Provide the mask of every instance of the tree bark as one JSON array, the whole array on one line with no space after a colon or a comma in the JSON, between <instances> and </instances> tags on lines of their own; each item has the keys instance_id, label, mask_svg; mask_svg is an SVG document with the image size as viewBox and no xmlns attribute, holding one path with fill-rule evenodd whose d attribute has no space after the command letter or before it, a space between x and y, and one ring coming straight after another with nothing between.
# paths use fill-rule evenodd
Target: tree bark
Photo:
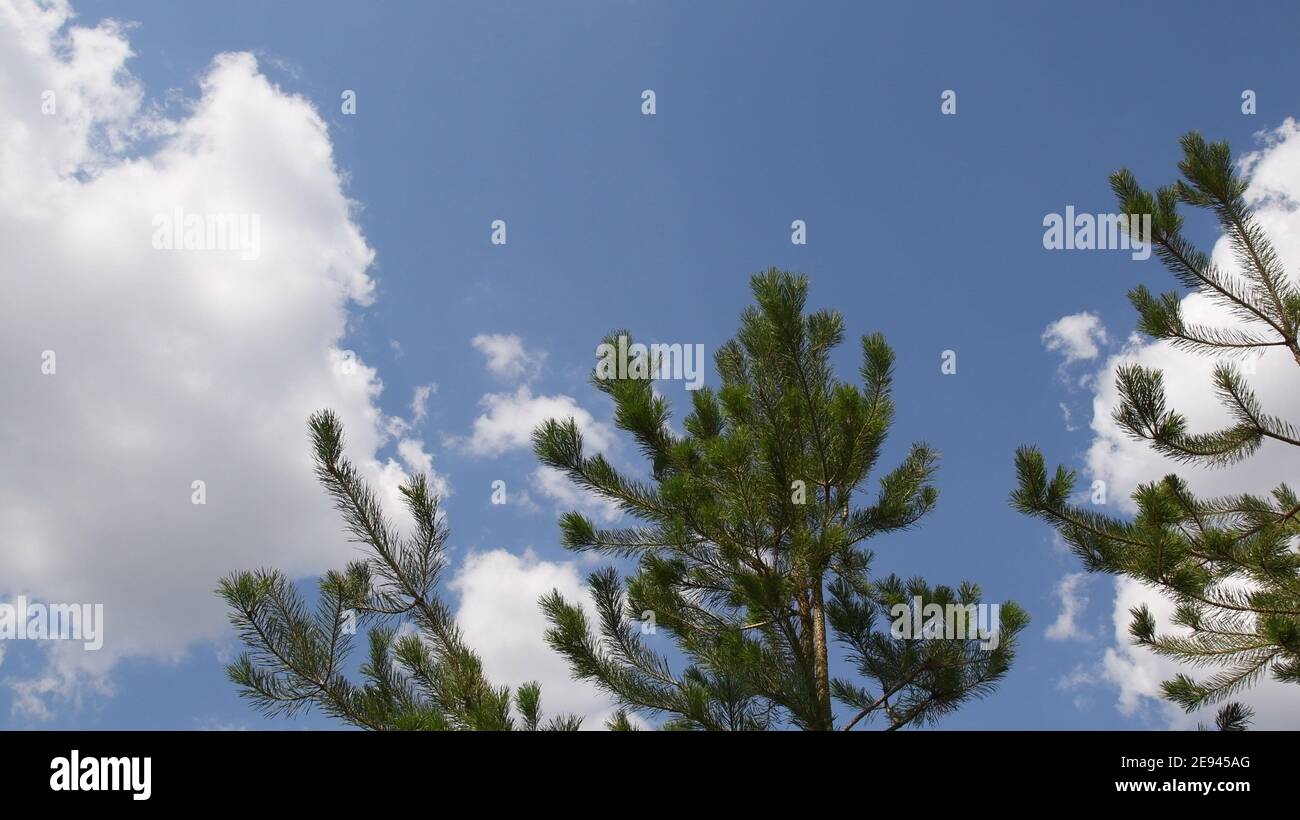
<instances>
[{"instance_id":1,"label":"tree bark","mask_svg":"<svg viewBox=\"0 0 1300 820\"><path fill-rule=\"evenodd\" d=\"M819 577L814 579L811 610L814 657L813 656L815 682L822 724L819 729L827 731L833 730L833 720L831 707L825 609L822 579Z\"/></svg>"}]
</instances>

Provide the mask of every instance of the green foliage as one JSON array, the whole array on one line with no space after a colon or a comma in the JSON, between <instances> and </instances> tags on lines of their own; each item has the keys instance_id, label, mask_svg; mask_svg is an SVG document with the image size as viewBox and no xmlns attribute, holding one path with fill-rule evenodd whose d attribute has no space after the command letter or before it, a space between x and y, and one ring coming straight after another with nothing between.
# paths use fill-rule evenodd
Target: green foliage
<instances>
[{"instance_id":1,"label":"green foliage","mask_svg":"<svg viewBox=\"0 0 1300 820\"><path fill-rule=\"evenodd\" d=\"M859 504L894 415L891 388L894 354L880 334L862 337L861 387L835 379L829 354L844 338L844 319L835 310L805 314L807 278L771 269L751 280L756 305L743 312L739 334L715 354L721 387L696 390L680 436L671 430L669 402L654 392L652 379L593 373L593 385L614 400L616 425L631 435L650 465L647 480L624 476L600 454L588 455L574 420L550 420L534 431L534 446L541 463L564 472L576 485L614 503L641 524L623 529L602 529L576 511L560 518L562 541L570 550L638 561L636 573L624 582L612 567L589 576L595 617L554 591L541 602L551 625L546 640L569 660L573 675L610 693L625 710L665 718L664 729L760 730L790 725L815 731L835 728L834 700L848 708L841 725L846 730L878 718L890 729L928 723L991 689L1012 663L1016 635L1028 619L1015 603L1002 605L999 646L984 650L977 639L895 638L877 628L890 621L890 606L920 595L926 602L977 601L979 588L965 584L959 592L892 577L871 581L865 540L911 527L935 506L936 452L915 443L900 465L882 476L869 504ZM687 660L679 671L643 637L640 618L649 611ZM842 644L855 680L831 680L827 651L832 640ZM613 346L629 332L616 330L605 341ZM611 722L626 729L627 715Z\"/></svg>"},{"instance_id":2,"label":"green foliage","mask_svg":"<svg viewBox=\"0 0 1300 820\"><path fill-rule=\"evenodd\" d=\"M1138 487L1133 496L1139 512L1128 522L1071 503L1075 473L1058 467L1050 479L1039 451L1022 447L1015 457L1020 487L1011 497L1015 508L1051 522L1089 570L1125 575L1166 593L1177 605L1171 633L1160 633L1149 609L1135 608L1130 633L1136 643L1195 667L1219 669L1201 681L1184 674L1162 684L1165 696L1190 711L1232 696L1268 674L1280 681L1300 682L1300 557L1294 545L1300 533L1300 505L1294 491L1283 483L1266 496L1247 494L1199 500L1176 474ZM1300 434L1292 424L1266 413L1232 359L1284 347L1300 365L1300 294L1244 199L1246 184L1234 171L1227 143L1207 143L1195 132L1183 138L1182 180L1152 193L1142 190L1126 169L1112 175L1111 184L1124 214L1152 214L1152 240L1157 255L1182 283L1225 309L1239 324L1224 328L1188 323L1183 316L1178 292L1155 297L1142 286L1129 292L1143 332L1186 350L1223 358L1214 370L1213 387L1233 421L1222 430L1192 433L1184 416L1168 406L1161 372L1136 365L1124 365L1116 372L1120 401L1113 418L1130 435L1176 461L1223 468L1250 457L1267 441L1300 447ZM1183 236L1178 204L1210 210L1229 239L1240 273L1224 270ZM1251 715L1237 703L1220 712L1220 728L1244 728Z\"/></svg>"},{"instance_id":3,"label":"green foliage","mask_svg":"<svg viewBox=\"0 0 1300 820\"><path fill-rule=\"evenodd\" d=\"M231 622L248 650L227 667L227 674L259 711L272 715L292 716L314 705L327 714L358 727L377 730L577 730L580 719L565 715L543 724L538 684L526 683L515 692L489 683L477 654L465 644L452 614L434 592L445 562L444 547L448 534L439 514L438 503L423 474L411 475L399 490L415 525L405 538L385 519L378 498L343 453L343 430L333 411L322 411L309 420L318 479L334 501L352 539L366 547L366 558L322 577L317 610L311 614L289 580L278 569L233 573L220 581L218 593L229 605ZM348 615L361 624L370 623L366 661L360 666L361 684L350 681L344 671L352 646ZM395 630L394 622L404 622L414 630Z\"/></svg>"},{"instance_id":4,"label":"green foliage","mask_svg":"<svg viewBox=\"0 0 1300 820\"><path fill-rule=\"evenodd\" d=\"M1216 716L1216 726L1219 731L1246 731L1253 720L1254 714L1253 710L1239 703L1232 703L1226 705L1219 710Z\"/></svg>"}]
</instances>

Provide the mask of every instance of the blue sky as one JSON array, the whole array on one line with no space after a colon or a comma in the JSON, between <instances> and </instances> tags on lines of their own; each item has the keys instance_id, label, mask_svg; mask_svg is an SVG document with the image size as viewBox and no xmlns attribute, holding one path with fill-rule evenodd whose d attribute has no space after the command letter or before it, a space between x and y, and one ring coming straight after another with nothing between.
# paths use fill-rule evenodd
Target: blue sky
<instances>
[{"instance_id":1,"label":"blue sky","mask_svg":"<svg viewBox=\"0 0 1300 820\"><path fill-rule=\"evenodd\" d=\"M710 354L735 331L753 273L774 265L810 275L812 304L843 311L850 336L882 330L897 351L897 418L884 463L895 463L912 440L927 440L942 452L939 506L920 529L875 542L876 569L947 583L976 580L991 600L1015 599L1033 615L1013 670L994 695L943 720L943 728L1159 728L1167 722L1151 704L1125 715L1106 686L1067 692L1058 683L1075 670L1097 668L1111 637L1112 582L1093 577L1077 624L1095 640L1049 640L1044 633L1062 608L1055 587L1079 562L1053 546L1051 530L1009 509L1014 448L1037 442L1052 460L1078 466L1091 442L1092 393L1062 379L1059 356L1044 349L1043 329L1062 316L1089 310L1120 340L1135 324L1124 293L1138 282L1169 291L1173 282L1156 261L1132 261L1127 253L1044 251L1042 219L1069 206L1094 212L1114 210L1106 174L1127 165L1149 186L1173 180L1180 136L1193 128L1242 150L1296 112L1296 9L1286 4L1147 4L720 2L159 3L81 2L78 21L132 20L130 69L151 99L199 95L198 79L219 52L250 51L281 90L306 97L323 117L365 240L375 252L376 300L353 310L347 344L382 377L384 412L404 415L417 386L437 382L423 430L436 468L454 487L447 504L457 553L500 548L562 562L553 504L534 511L489 504L492 480L523 489L536 463L526 449L486 459L446 440L469 433L484 395L514 390L488 372L470 340L478 334L517 334L530 352L546 352L533 392L569 395L605 422L610 408L585 381L594 346L611 329L626 326L645 339L702 343ZM39 723L11 714L0 693L0 725L70 728L328 727L329 719L263 720L248 709L225 680L214 644L201 641L178 659L127 658L114 669L115 695L89 698ZM856 344L845 344L836 359L842 375L856 374ZM489 244L489 222L507 220L508 245ZM791 220L807 221L808 245L790 244ZM1241 114L1242 89L1257 93L1258 115ZM656 91L657 114L640 114L642 89ZM354 117L339 111L344 88L358 93ZM957 115L939 112L944 89L957 92ZM942 351L957 352L957 375L940 373ZM1077 430L1067 431L1060 404L1070 407ZM664 388L681 408L686 391Z\"/></svg>"}]
</instances>

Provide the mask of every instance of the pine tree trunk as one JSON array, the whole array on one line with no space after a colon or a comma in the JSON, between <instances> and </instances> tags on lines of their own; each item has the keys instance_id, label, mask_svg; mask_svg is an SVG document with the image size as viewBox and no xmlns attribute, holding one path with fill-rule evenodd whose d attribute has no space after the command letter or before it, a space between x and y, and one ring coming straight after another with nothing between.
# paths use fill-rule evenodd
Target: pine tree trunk
<instances>
[{"instance_id":1,"label":"pine tree trunk","mask_svg":"<svg viewBox=\"0 0 1300 820\"><path fill-rule=\"evenodd\" d=\"M828 656L825 616L825 609L822 580L819 576L814 581L812 593L812 616L815 682L822 725L818 729L829 731L833 729L830 695Z\"/></svg>"}]
</instances>

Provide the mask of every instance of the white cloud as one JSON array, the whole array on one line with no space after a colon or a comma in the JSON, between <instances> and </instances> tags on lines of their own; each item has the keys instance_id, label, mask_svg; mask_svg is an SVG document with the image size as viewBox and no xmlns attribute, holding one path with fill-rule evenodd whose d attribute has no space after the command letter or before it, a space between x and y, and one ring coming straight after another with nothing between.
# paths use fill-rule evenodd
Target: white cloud
<instances>
[{"instance_id":1,"label":"white cloud","mask_svg":"<svg viewBox=\"0 0 1300 820\"><path fill-rule=\"evenodd\" d=\"M1247 491L1266 492L1282 481L1294 483L1298 477L1294 450L1278 442L1268 441L1249 460L1224 470L1173 462L1143 443L1134 441L1114 421L1111 414L1120 401L1113 373L1121 364L1136 363L1163 371L1168 405L1186 415L1191 431L1210 431L1231 423L1231 417L1218 399L1213 386L1213 370L1217 362L1213 357L1185 353L1164 342L1147 342L1133 336L1118 355L1111 357L1096 379L1092 423L1094 437L1087 454L1087 466L1093 478L1107 482L1107 496L1129 512L1136 508L1130 497L1137 485L1175 472L1188 481L1196 492L1213 496ZM1255 375L1246 378L1268 412L1292 420L1300 419L1300 392L1295 389L1300 376L1295 360L1286 352L1274 350L1257 359ZM1190 322L1223 321L1206 298L1194 293L1183 300L1183 310ZM1300 242L1296 243L1293 258L1300 259ZM1218 262L1227 262L1216 249Z\"/></svg>"},{"instance_id":2,"label":"white cloud","mask_svg":"<svg viewBox=\"0 0 1300 820\"><path fill-rule=\"evenodd\" d=\"M351 453L372 480L401 470L396 462L376 458L390 425L375 404L381 386L374 369L340 352L350 303L368 303L375 287L367 273L373 254L353 219L324 123L308 102L268 83L250 54L220 54L201 78L201 96L179 121L165 121L143 109L140 89L123 68L131 49L117 25L70 29L67 3L0 0L0 244L5 250L3 303L21 306L0 323L0 367L8 381L0 396L0 567L0 595L24 593L34 600L103 603L106 623L104 649L86 653L60 641L42 646L46 667L10 684L15 711L30 718L111 691L110 670L121 657L178 658L196 641L229 636L224 610L211 589L230 569L277 566L296 576L314 575L353 556L312 473L304 420L314 410L332 406L347 425ZM260 258L244 262L235 251L156 251L151 244L153 216L179 207L190 213L257 213L262 227ZM406 465L431 466L418 441L404 440L397 447ZM165 135L156 151L129 142L136 134ZM191 505L191 481L206 482L207 505ZM41 114L42 92L54 90L57 114ZM55 353L56 374L41 373L46 350Z\"/></svg>"},{"instance_id":3,"label":"white cloud","mask_svg":"<svg viewBox=\"0 0 1300 820\"><path fill-rule=\"evenodd\" d=\"M512 393L487 394L479 402L486 411L475 419L471 435L467 438L449 438L448 443L458 447L473 455L495 457L507 451L531 447L531 432L546 420L554 418L562 421L573 418L584 437L585 445L592 451L608 450L614 443L613 429L597 420L571 397L564 395L534 396L527 385L521 385Z\"/></svg>"},{"instance_id":4,"label":"white cloud","mask_svg":"<svg viewBox=\"0 0 1300 820\"><path fill-rule=\"evenodd\" d=\"M540 466L529 476L532 484L539 494L555 503L557 511L564 512L575 510L608 523L615 521L621 517L622 513L617 504L582 488L576 487L563 472L547 466Z\"/></svg>"},{"instance_id":5,"label":"white cloud","mask_svg":"<svg viewBox=\"0 0 1300 820\"><path fill-rule=\"evenodd\" d=\"M1102 667L1103 679L1118 689L1117 709L1126 716L1140 715L1149 709L1172 729L1189 729L1201 724L1212 725L1217 705L1188 715L1181 708L1161 698L1160 683L1178 674L1190 672L1187 666L1170 659L1162 658L1132 644L1128 631L1131 621L1130 608L1146 603L1161 624L1168 625L1174 609L1172 602L1133 579L1120 577L1115 580L1114 629L1114 645L1106 650ZM1300 710L1296 709L1296 685L1265 678L1250 689L1231 699L1247 703L1257 711L1253 726L1262 729L1300 729ZM1186 631L1166 626L1165 630L1176 634Z\"/></svg>"},{"instance_id":6,"label":"white cloud","mask_svg":"<svg viewBox=\"0 0 1300 820\"><path fill-rule=\"evenodd\" d=\"M443 500L451 495L453 491L448 477L434 469L432 456L426 451L422 440L411 438L403 438L397 442L395 448L406 474L422 473L429 477L431 490ZM406 509L400 495L395 494L390 497L388 510ZM395 468L396 464L390 459L386 464Z\"/></svg>"},{"instance_id":7,"label":"white cloud","mask_svg":"<svg viewBox=\"0 0 1300 820\"><path fill-rule=\"evenodd\" d=\"M423 423L427 416L429 398L439 389L437 383L429 383L429 384L417 386L414 391L411 406L412 417L411 424L417 426Z\"/></svg>"},{"instance_id":8,"label":"white cloud","mask_svg":"<svg viewBox=\"0 0 1300 820\"><path fill-rule=\"evenodd\" d=\"M478 334L472 340L472 345L486 356L489 372L502 379L536 378L547 355L544 351L530 351L526 349L520 337L512 334Z\"/></svg>"},{"instance_id":9,"label":"white cloud","mask_svg":"<svg viewBox=\"0 0 1300 820\"><path fill-rule=\"evenodd\" d=\"M1073 413L1070 407L1064 401L1057 404L1062 412L1065 429L1069 432L1076 432L1079 428L1073 424Z\"/></svg>"},{"instance_id":10,"label":"white cloud","mask_svg":"<svg viewBox=\"0 0 1300 820\"><path fill-rule=\"evenodd\" d=\"M1089 579L1087 573L1069 573L1061 579L1056 588L1061 607L1057 619L1046 629L1046 637L1052 640L1088 640L1091 636L1076 621L1087 608L1088 598L1082 591Z\"/></svg>"},{"instance_id":11,"label":"white cloud","mask_svg":"<svg viewBox=\"0 0 1300 820\"><path fill-rule=\"evenodd\" d=\"M1066 693L1075 693L1071 699L1072 704L1077 711L1088 711L1092 705L1092 698L1088 691L1099 683L1097 675L1085 665L1079 664L1067 674L1060 677L1057 682L1057 689Z\"/></svg>"},{"instance_id":12,"label":"white cloud","mask_svg":"<svg viewBox=\"0 0 1300 820\"><path fill-rule=\"evenodd\" d=\"M1093 440L1087 455L1087 473L1106 483L1109 502L1125 514L1136 510L1131 495L1136 486L1174 472L1186 480L1197 495L1214 496L1246 492L1265 493L1284 481L1294 487L1300 480L1295 451L1271 440L1247 461L1223 470L1172 462L1141 442L1133 441L1111 418L1119 400L1114 374L1119 364L1134 363L1163 370L1168 404L1186 415L1192 431L1208 431L1226 425L1230 417L1216 397L1212 381L1215 359L1178 350L1164 342L1155 342L1132 335L1118 354L1110 357L1093 382ZM1173 608L1168 600L1131 579L1117 579L1114 603L1115 643L1106 653L1103 664L1105 678L1119 690L1118 708L1130 716L1150 707L1176 728L1212 721L1212 710L1191 717L1159 698L1159 683L1188 668L1131 645L1129 608L1145 601L1162 624L1167 624ZM1291 119L1264 139L1264 148L1243 158L1243 166L1253 172L1247 197L1255 203L1257 218L1291 272L1300 264L1300 174L1300 127ZM1256 373L1247 378L1267 412L1294 421L1300 420L1300 372L1290 354L1274 349L1254 362ZM1295 709L1297 686L1266 680L1239 698L1257 709L1257 727L1300 728L1300 711ZM1221 326L1234 325L1235 319L1200 294L1188 294L1181 303L1187 322ZM1212 251L1213 262L1227 272L1237 269L1227 238L1220 237Z\"/></svg>"},{"instance_id":13,"label":"white cloud","mask_svg":"<svg viewBox=\"0 0 1300 820\"><path fill-rule=\"evenodd\" d=\"M1101 346L1108 343L1107 333L1098 316L1089 312L1082 312L1060 318L1047 327L1042 334L1042 339L1048 351L1057 352L1062 355L1065 364L1094 359L1099 355Z\"/></svg>"},{"instance_id":14,"label":"white cloud","mask_svg":"<svg viewBox=\"0 0 1300 820\"><path fill-rule=\"evenodd\" d=\"M538 603L541 597L557 588L570 603L580 603L591 615L589 594L573 562L552 562L539 559L530 548L520 557L502 549L469 553L448 586L461 596L456 617L468 643L480 653L486 674L496 683L514 687L531 680L541 684L543 711L549 717L568 712L583 717L583 729L600 729L613 710L610 699L588 684L572 680L566 660L547 645L543 637L549 625Z\"/></svg>"},{"instance_id":15,"label":"white cloud","mask_svg":"<svg viewBox=\"0 0 1300 820\"><path fill-rule=\"evenodd\" d=\"M516 506L529 513L536 513L541 511L541 507L535 501L527 490L509 492L507 496L507 503L512 506Z\"/></svg>"},{"instance_id":16,"label":"white cloud","mask_svg":"<svg viewBox=\"0 0 1300 820\"><path fill-rule=\"evenodd\" d=\"M1081 664L1075 666L1070 672L1058 679L1057 688L1062 691L1070 691L1095 684L1097 680L1092 671L1087 667Z\"/></svg>"}]
</instances>

